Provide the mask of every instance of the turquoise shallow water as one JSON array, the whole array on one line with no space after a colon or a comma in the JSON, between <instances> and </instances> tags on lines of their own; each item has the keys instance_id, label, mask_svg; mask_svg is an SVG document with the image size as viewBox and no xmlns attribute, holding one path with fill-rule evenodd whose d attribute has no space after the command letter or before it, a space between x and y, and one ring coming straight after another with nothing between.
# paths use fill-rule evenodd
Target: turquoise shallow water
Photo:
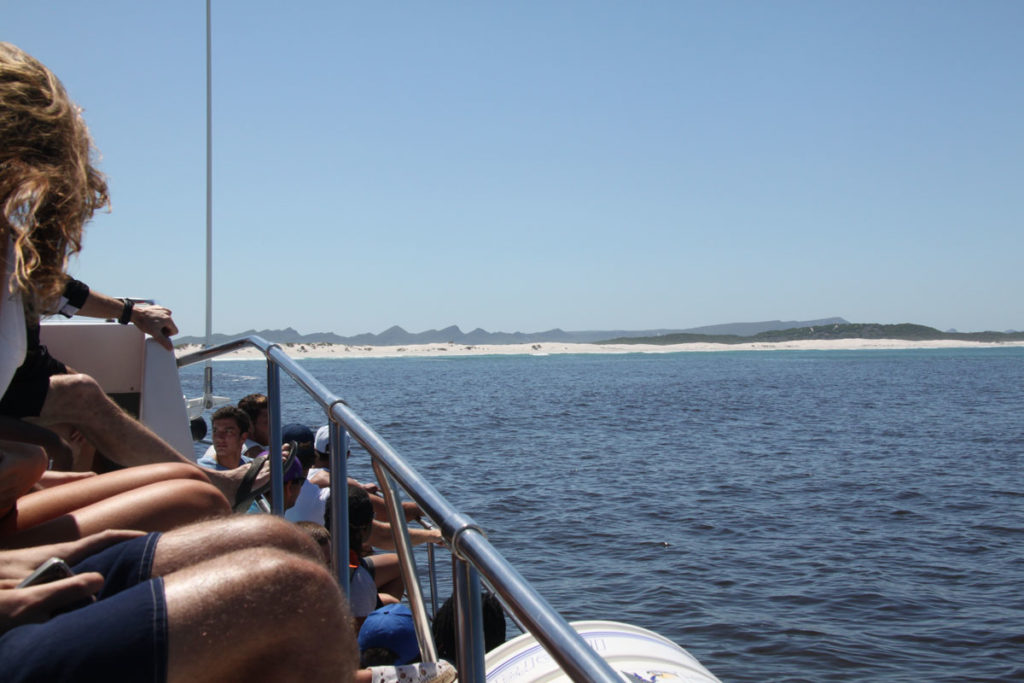
<instances>
[{"instance_id":1,"label":"turquoise shallow water","mask_svg":"<svg viewBox=\"0 0 1024 683\"><path fill-rule=\"evenodd\" d=\"M303 364L348 402L419 470L488 530L491 540L567 619L610 618L650 628L678 641L725 681L786 680L1007 680L1024 678L1024 479L1020 472L1024 454L1024 349L688 353L661 355L309 360ZM215 363L216 392L236 397L265 387L265 365L258 360ZM283 419L317 425L323 418L286 386ZM201 371L191 367L183 375L187 394L196 393ZM370 477L357 452L352 466L356 476Z\"/></svg>"}]
</instances>

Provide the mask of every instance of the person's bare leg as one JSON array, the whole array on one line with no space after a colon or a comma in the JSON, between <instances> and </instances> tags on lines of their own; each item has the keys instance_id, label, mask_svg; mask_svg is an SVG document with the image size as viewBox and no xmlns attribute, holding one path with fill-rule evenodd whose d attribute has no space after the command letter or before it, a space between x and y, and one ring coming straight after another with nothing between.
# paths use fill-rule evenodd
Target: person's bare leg
<instances>
[{"instance_id":1,"label":"person's bare leg","mask_svg":"<svg viewBox=\"0 0 1024 683\"><path fill-rule=\"evenodd\" d=\"M49 508L41 504L27 505L27 512L23 517L20 500L14 519L15 525L0 532L0 547L15 548L73 540L107 529L134 529L146 531L165 531L208 518L230 514L230 508L222 495L210 484L190 479L173 479L150 484L124 491L86 506L50 516L54 509L61 509L58 502ZM80 485L76 481L47 491L70 491ZM86 479L81 484L93 483Z\"/></svg>"},{"instance_id":2,"label":"person's bare leg","mask_svg":"<svg viewBox=\"0 0 1024 683\"><path fill-rule=\"evenodd\" d=\"M202 470L149 429L126 413L105 394L93 378L84 374L52 375L47 394L39 416L34 421L44 425L68 423L75 427L103 454L117 464L126 467L163 462L182 463L205 472L210 480L230 501L234 501L237 490L247 468L242 467L226 471Z\"/></svg>"},{"instance_id":3,"label":"person's bare leg","mask_svg":"<svg viewBox=\"0 0 1024 683\"><path fill-rule=\"evenodd\" d=\"M322 564L322 553L314 540L294 524L282 518L270 515L235 515L230 517L202 522L179 528L162 535L155 551L152 571L154 575L165 575L218 555L245 549L264 547L286 551Z\"/></svg>"},{"instance_id":4,"label":"person's bare leg","mask_svg":"<svg viewBox=\"0 0 1024 683\"><path fill-rule=\"evenodd\" d=\"M349 680L359 661L349 614L334 577L324 568L318 545L304 531L284 519L266 515L237 515L227 518L194 524L162 534L153 558L153 576L164 576L170 628L169 680L317 680L326 675L338 680ZM311 661L310 642L331 642L331 648L313 648L324 657ZM307 653L298 657L281 657L283 652ZM211 652L212 663L196 653Z\"/></svg>"},{"instance_id":5,"label":"person's bare leg","mask_svg":"<svg viewBox=\"0 0 1024 683\"><path fill-rule=\"evenodd\" d=\"M208 480L203 471L191 465L172 463L163 463L124 469L91 477L65 485L28 493L18 500L18 527L25 528L36 525L122 493L155 483L176 480L188 480L209 484Z\"/></svg>"},{"instance_id":6,"label":"person's bare leg","mask_svg":"<svg viewBox=\"0 0 1024 683\"><path fill-rule=\"evenodd\" d=\"M168 683L237 680L300 681L353 681L359 658L348 607L337 584L322 564L278 549L258 548L228 553L163 576L168 618Z\"/></svg>"},{"instance_id":7,"label":"person's bare leg","mask_svg":"<svg viewBox=\"0 0 1024 683\"><path fill-rule=\"evenodd\" d=\"M126 413L106 395L92 377L84 374L66 374L51 376L49 388L38 419L42 425L64 422L72 424L101 452L118 464L126 467L159 462L188 462L187 458Z\"/></svg>"}]
</instances>

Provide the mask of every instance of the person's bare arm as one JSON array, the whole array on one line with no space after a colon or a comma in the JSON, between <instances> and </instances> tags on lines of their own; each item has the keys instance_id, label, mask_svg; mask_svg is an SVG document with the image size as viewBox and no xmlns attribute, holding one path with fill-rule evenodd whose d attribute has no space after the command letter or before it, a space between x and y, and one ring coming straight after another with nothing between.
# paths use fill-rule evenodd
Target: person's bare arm
<instances>
[{"instance_id":1,"label":"person's bare arm","mask_svg":"<svg viewBox=\"0 0 1024 683\"><path fill-rule=\"evenodd\" d=\"M59 557L73 565L96 553L112 545L144 535L144 532L131 530L107 530L72 541L8 550L0 550L0 579L18 581L26 577L43 562L51 557Z\"/></svg>"},{"instance_id":2,"label":"person's bare arm","mask_svg":"<svg viewBox=\"0 0 1024 683\"><path fill-rule=\"evenodd\" d=\"M395 545L390 524L374 520L368 543L373 547L384 550L395 550ZM439 529L408 528L410 543L415 546L425 543L442 543L443 539Z\"/></svg>"},{"instance_id":3,"label":"person's bare arm","mask_svg":"<svg viewBox=\"0 0 1024 683\"><path fill-rule=\"evenodd\" d=\"M390 519L385 499L380 494L369 493L369 499L374 508L375 516L380 519ZM400 504L406 521L414 521L420 518L423 514L421 509L415 502L409 501L405 501ZM349 482L359 484L350 478Z\"/></svg>"},{"instance_id":4,"label":"person's bare arm","mask_svg":"<svg viewBox=\"0 0 1024 683\"><path fill-rule=\"evenodd\" d=\"M136 303L133 308L130 321L142 331L150 335L166 348L173 351L173 344L170 337L179 332L172 318L172 312L164 307L150 304ZM91 290L85 302L77 313L90 317L119 319L124 309L124 302L96 291Z\"/></svg>"}]
</instances>

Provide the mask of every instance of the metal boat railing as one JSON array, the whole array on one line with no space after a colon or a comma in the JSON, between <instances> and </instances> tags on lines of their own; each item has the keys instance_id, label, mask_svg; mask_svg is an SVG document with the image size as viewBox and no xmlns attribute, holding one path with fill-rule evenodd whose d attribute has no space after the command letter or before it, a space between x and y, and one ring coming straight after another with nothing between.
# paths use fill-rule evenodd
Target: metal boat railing
<instances>
[{"instance_id":1,"label":"metal boat railing","mask_svg":"<svg viewBox=\"0 0 1024 683\"><path fill-rule=\"evenodd\" d=\"M281 446L280 374L282 370L323 409L330 427L331 511L332 553L339 583L348 594L347 438L349 434L371 454L373 467L386 502L395 534L395 543L424 663L438 660L397 487L401 488L440 530L453 558L453 581L458 630L459 655L456 664L461 682L485 682L483 621L481 603L481 577L493 589L516 622L531 633L573 681L622 681L619 676L491 545L480 525L454 507L341 399L286 354L277 343L270 343L258 336L248 336L180 357L178 368L202 362L248 346L258 348L266 358L270 423L272 512L282 515L283 485Z\"/></svg>"}]
</instances>

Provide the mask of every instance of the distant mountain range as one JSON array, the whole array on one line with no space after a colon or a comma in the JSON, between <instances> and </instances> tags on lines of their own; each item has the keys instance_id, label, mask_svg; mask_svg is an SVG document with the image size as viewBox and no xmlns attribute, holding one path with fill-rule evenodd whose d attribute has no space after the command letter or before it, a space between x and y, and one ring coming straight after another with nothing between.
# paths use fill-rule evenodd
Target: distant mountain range
<instances>
[{"instance_id":1,"label":"distant mountain range","mask_svg":"<svg viewBox=\"0 0 1024 683\"><path fill-rule=\"evenodd\" d=\"M564 331L558 328L542 332L527 333L488 332L479 328L467 333L455 326L411 334L397 325L378 334L366 333L347 337L328 332L301 334L291 327L280 330L249 330L233 335L213 334L210 343L217 345L243 336L258 335L271 342L305 344L325 343L355 346L396 346L450 342L468 345L536 343L544 342L583 343L611 342L620 343L674 344L695 342L738 343L799 340L804 339L842 339L851 338L919 340L950 339L972 341L1024 341L1024 333L1014 331L961 333L952 330L945 332L926 326L910 324L886 325L871 323L852 324L840 317L806 321L773 321L732 323L684 329ZM174 339L177 345L206 343L203 337L188 336Z\"/></svg>"},{"instance_id":2,"label":"distant mountain range","mask_svg":"<svg viewBox=\"0 0 1024 683\"><path fill-rule=\"evenodd\" d=\"M479 328L467 333L455 326L415 333L411 333L398 326L394 326L378 334L366 333L347 337L328 332L302 334L290 327L282 330L249 330L230 335L220 333L212 335L210 343L217 345L244 336L257 335L276 343L323 343L371 346L393 346L451 342L470 345L557 342L590 343L604 341L614 338L639 337L646 338L677 334L725 335L749 336L763 332L809 326L847 324L846 320L837 317L810 321L772 321L724 324L684 329L567 331L559 329L530 333L488 332ZM205 344L205 337L187 336L175 338L175 344Z\"/></svg>"},{"instance_id":3,"label":"distant mountain range","mask_svg":"<svg viewBox=\"0 0 1024 683\"><path fill-rule=\"evenodd\" d=\"M647 337L630 337L611 339L612 343L680 344L700 342L728 344L732 343L775 342L806 340L858 339L888 339L912 341L952 340L982 342L1024 341L1024 332L996 332L992 331L963 333L953 331L943 332L931 327L907 323L888 325L872 323L852 324L844 322L808 325L785 329L766 330L752 335L680 333Z\"/></svg>"}]
</instances>

